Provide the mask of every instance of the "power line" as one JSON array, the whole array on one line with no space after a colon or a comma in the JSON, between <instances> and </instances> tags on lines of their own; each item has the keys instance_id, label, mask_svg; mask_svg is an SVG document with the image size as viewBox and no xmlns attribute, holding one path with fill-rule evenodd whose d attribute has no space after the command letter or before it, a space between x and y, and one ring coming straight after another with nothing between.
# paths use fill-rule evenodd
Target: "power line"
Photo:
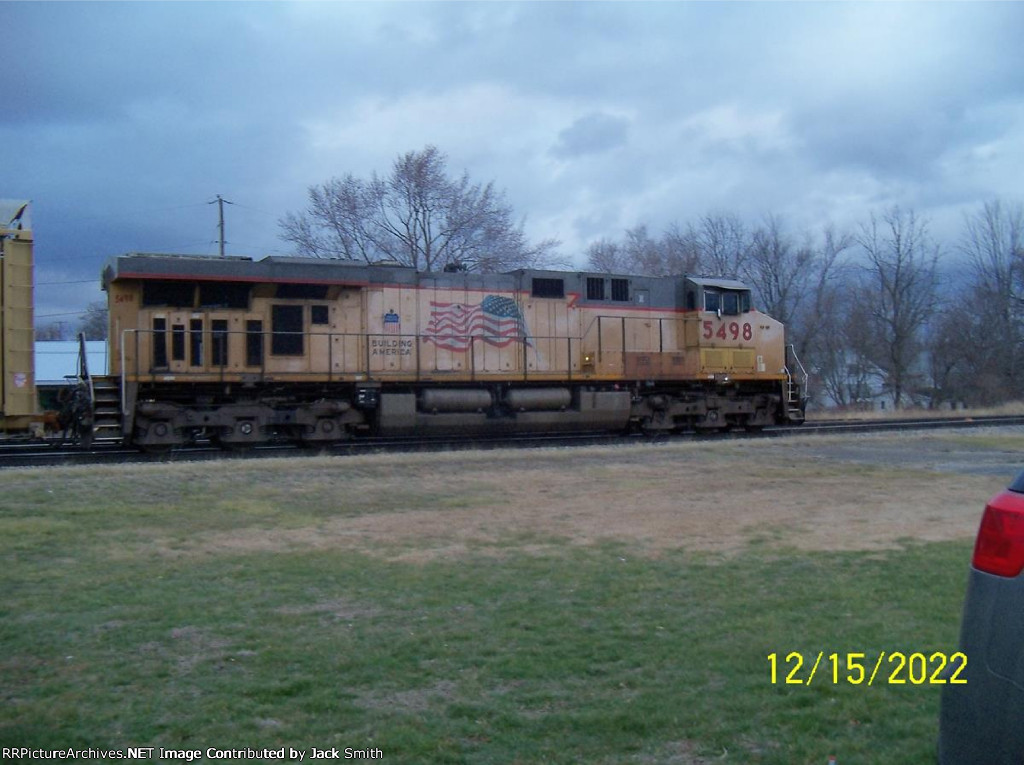
<instances>
[{"instance_id":1,"label":"power line","mask_svg":"<svg viewBox=\"0 0 1024 765\"><path fill-rule=\"evenodd\" d=\"M52 318L64 316L83 316L92 313L88 310L82 310L84 311L58 313L40 314L35 314L34 319L48 318Z\"/></svg>"},{"instance_id":2,"label":"power line","mask_svg":"<svg viewBox=\"0 0 1024 765\"><path fill-rule=\"evenodd\" d=\"M231 203L233 204L241 209L250 210L267 216L274 219L275 215L267 211L238 203Z\"/></svg>"}]
</instances>

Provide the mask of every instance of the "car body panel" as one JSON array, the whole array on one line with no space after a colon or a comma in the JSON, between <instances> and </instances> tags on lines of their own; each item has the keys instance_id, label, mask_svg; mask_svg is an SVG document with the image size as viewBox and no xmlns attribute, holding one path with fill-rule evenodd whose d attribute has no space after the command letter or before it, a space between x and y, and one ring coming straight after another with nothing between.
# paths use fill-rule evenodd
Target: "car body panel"
<instances>
[{"instance_id":1,"label":"car body panel","mask_svg":"<svg viewBox=\"0 0 1024 765\"><path fill-rule=\"evenodd\" d=\"M957 677L968 681L964 684L946 684L943 688L940 716L939 765L1022 765L1024 761L1024 572L1012 578L985 573L971 565L962 619L959 650L967 656L967 664ZM989 504L1007 510L1024 514L1024 471L1006 491L994 497ZM958 668L951 665L946 672L947 682Z\"/></svg>"}]
</instances>

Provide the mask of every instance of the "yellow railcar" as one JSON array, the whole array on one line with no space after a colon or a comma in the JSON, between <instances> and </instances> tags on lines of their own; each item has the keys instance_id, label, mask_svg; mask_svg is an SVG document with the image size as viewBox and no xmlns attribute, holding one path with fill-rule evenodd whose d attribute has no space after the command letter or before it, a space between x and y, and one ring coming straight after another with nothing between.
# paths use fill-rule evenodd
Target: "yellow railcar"
<instances>
[{"instance_id":1,"label":"yellow railcar","mask_svg":"<svg viewBox=\"0 0 1024 765\"><path fill-rule=\"evenodd\" d=\"M28 202L0 204L0 432L30 431L41 427L37 401L34 370L33 283L33 238L31 230L25 227L22 221Z\"/></svg>"}]
</instances>

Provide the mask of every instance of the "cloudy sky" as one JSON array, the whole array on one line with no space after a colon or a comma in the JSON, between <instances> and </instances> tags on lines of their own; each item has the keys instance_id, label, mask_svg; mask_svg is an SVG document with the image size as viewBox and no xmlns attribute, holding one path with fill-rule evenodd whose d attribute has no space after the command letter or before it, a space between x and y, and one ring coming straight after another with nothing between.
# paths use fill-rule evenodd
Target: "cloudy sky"
<instances>
[{"instance_id":1,"label":"cloudy sky","mask_svg":"<svg viewBox=\"0 0 1024 765\"><path fill-rule=\"evenodd\" d=\"M927 217L937 238L955 239L965 214L991 198L1022 201L1024 171L1024 3L407 2L403 3L0 3L3 104L0 108L0 197L33 199L40 324L102 298L95 281L105 257L130 250L216 254L216 194L236 203L226 208L228 252L258 256L290 251L278 237L280 215L304 208L306 188L336 175L387 170L396 154L434 144L448 155L451 169L503 187L532 239L558 237L563 255L581 264L587 243L644 222L655 232L710 212L733 212L752 224L772 212L795 230L818 229L828 221L851 228L895 203Z\"/></svg>"}]
</instances>

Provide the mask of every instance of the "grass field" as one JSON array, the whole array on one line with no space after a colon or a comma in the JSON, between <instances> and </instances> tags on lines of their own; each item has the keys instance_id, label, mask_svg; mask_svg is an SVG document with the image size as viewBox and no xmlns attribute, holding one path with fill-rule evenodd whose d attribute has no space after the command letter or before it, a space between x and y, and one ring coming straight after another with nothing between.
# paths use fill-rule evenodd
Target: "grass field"
<instances>
[{"instance_id":1,"label":"grass field","mask_svg":"<svg viewBox=\"0 0 1024 765\"><path fill-rule=\"evenodd\" d=\"M380 749L387 763L823 763L927 763L934 757L938 686L833 684L828 672L807 684L772 683L768 655L864 652L872 662L880 651L953 652L971 542L983 501L1009 477L921 466L923 452L941 461L1006 453L1020 445L1020 430L848 440L806 438L633 447L0 471L1 746L81 749L89 747ZM907 467L884 455L902 448L919 459Z\"/></svg>"}]
</instances>

